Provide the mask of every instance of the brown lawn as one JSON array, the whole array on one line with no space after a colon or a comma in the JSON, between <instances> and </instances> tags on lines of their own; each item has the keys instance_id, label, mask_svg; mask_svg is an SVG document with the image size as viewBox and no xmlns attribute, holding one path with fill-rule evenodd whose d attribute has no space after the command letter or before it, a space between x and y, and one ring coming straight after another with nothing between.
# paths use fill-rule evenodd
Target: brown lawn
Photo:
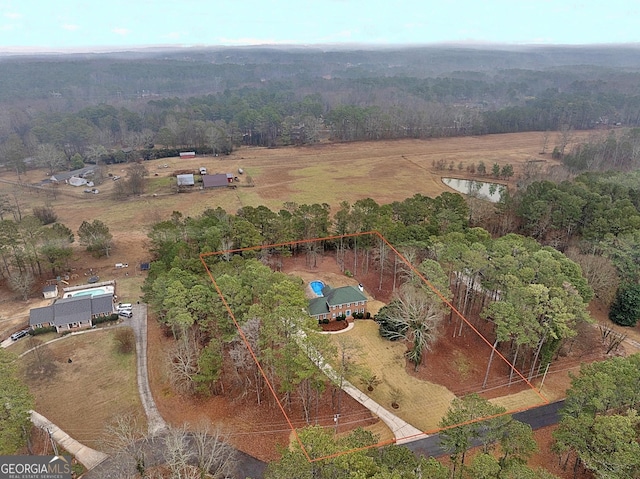
<instances>
[{"instance_id":1,"label":"brown lawn","mask_svg":"<svg viewBox=\"0 0 640 479\"><path fill-rule=\"evenodd\" d=\"M90 447L101 449L100 439L104 432L105 425L114 415L124 412L131 412L145 422L144 415L137 389L135 362L135 354L122 355L116 352L113 342L114 331L92 331L84 334L67 336L40 349L39 355L30 352L20 360L22 374L36 400L35 409L76 439Z\"/></svg>"},{"instance_id":2,"label":"brown lawn","mask_svg":"<svg viewBox=\"0 0 640 479\"><path fill-rule=\"evenodd\" d=\"M508 185L513 188L528 159L542 160L543 169L557 164L550 157L538 155L542 142L541 132L446 139L385 141L368 143L323 144L304 148L241 148L228 157L210 157L185 160L174 158L145 162L150 174L147 194L122 201L111 199L112 180L106 180L99 195L83 194L81 189L62 185L56 198L40 193L26 192L0 182L0 194L17 194L24 214L28 214L34 206L51 205L61 221L75 232L83 220L99 219L108 225L114 237L114 246L111 257L98 259L89 256L77 242L71 262L72 284L83 284L90 273L98 273L101 279L117 279L117 293L123 301L138 300L144 275L136 266L151 259L146 235L151 225L177 211L186 216L199 214L207 208L221 207L232 213L242 206L264 205L277 210L287 201L302 203L324 202L335 208L342 201L354 202L359 199L371 197L381 204L404 199L417 193L432 196L451 190L440 181L443 176L468 177L466 166L483 161L489 170L493 163L513 165L516 173ZM93 370L91 374L75 374L101 363L93 358L112 360L109 340L95 341L103 332L86 335L91 345L62 341L63 349L55 353L58 381L32 380L42 412L71 433L92 441L108 413L128 407L133 399L117 401L122 394L129 399L130 390L120 391L124 382L108 374L125 374L121 371ZM288 426L279 411L270 402L259 408L250 402L230 403L219 396L204 400L182 398L172 393L163 374L165 340L151 319L149 360L152 386L161 413L171 423L193 422L204 415L232 429L234 443L250 454L266 459L273 458L276 444L286 444L289 439ZM195 190L190 193L175 194L170 177L176 170L195 169L203 165L212 173L236 172L239 167L245 169L237 189ZM16 300L13 293L0 288L0 340L27 322L29 308L47 303L36 298L25 303ZM464 347L452 348L452 357L444 359L460 378L478 378L482 371L464 343L474 337L467 330L459 341ZM391 345L387 364L400 366L407 383L415 381L440 384L442 397L462 393L444 379L411 375L411 367L402 366L401 352ZM359 281L344 277L326 258L320 268L309 271L299 267L292 269L306 280L326 277L329 283L338 286L344 281ZM549 373L542 391L550 398L556 397L567 383L567 368ZM373 295L378 283L375 277L360 277L369 294L378 300L370 305L374 313L391 295L388 285ZM366 425L376 421L358 405L345 400L346 414L353 415L352 425ZM35 183L45 176L43 171L31 171L22 177L26 183ZM454 164L454 171L435 171L432 165L439 160ZM320 411L321 422L331 426L333 415L330 407ZM437 355L428 354L426 360L433 368L424 367L422 371L438 370ZM514 397L503 401L516 405L531 402L531 397ZM113 165L108 170L114 174L124 174L124 165ZM389 403L384 387L380 385L381 403ZM3 172L0 179L16 180L12 172ZM114 269L116 262L129 263L129 269ZM79 357L79 364L63 362L72 355ZM593 132L578 132L575 137L577 142ZM410 392L403 399L407 406L415 401ZM577 368L584 357L573 357L573 369ZM425 419L424 429L429 429L436 419ZM401 404L398 414L405 414L408 408ZM485 348L481 359L485 362L489 350ZM331 404L330 392L322 404ZM487 395L491 397L509 394L504 392ZM255 186L248 187L249 177Z\"/></svg>"}]
</instances>

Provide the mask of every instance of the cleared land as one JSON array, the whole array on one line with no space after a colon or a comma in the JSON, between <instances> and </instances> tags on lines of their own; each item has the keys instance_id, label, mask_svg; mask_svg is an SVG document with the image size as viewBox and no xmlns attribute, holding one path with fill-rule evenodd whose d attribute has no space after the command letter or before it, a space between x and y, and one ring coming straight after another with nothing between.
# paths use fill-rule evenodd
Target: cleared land
<instances>
[{"instance_id":1,"label":"cleared land","mask_svg":"<svg viewBox=\"0 0 640 479\"><path fill-rule=\"evenodd\" d=\"M230 213L245 205L264 205L277 210L287 201L302 203L324 202L335 208L343 200L352 202L369 196L382 204L407 198L417 193L432 196L451 190L440 181L443 176L468 177L465 166L483 161L488 168L495 163L513 165L516 173L510 185L514 186L524 164L530 159L544 160L541 164L545 168L558 164L547 155L539 155L542 142L541 132L421 141L413 140L318 145L313 147L272 149L242 148L227 157L209 157L186 160L175 158L144 162L150 172L147 194L122 201L114 200L109 193L115 183L109 179L99 186L101 193L97 195L83 194L82 189L63 185L55 198L0 181L0 194L16 195L25 215L35 206L52 205L62 222L75 232L83 220L100 219L108 225L114 237L114 246L111 258L94 259L77 244L70 265L77 277L70 284L85 283L89 270L97 272L102 279L117 279L119 298L128 301L137 300L145 274L136 268L139 263L150 259L146 234L151 224L168 218L173 211L179 211L185 216L194 216L209 208L222 207ZM60 384L68 386L57 386L58 377L52 381L36 380L34 385L39 404L49 408L41 411L81 440L88 434L95 434L112 412L128 408L131 402L118 400L119 395L135 394L135 373L132 367L132 390L119 391L128 380L120 382L118 377L102 380L108 373L123 374L119 367L66 377L79 356L81 365L90 362L96 366L113 364L110 340L93 341L90 348L68 342L81 336L57 342L66 346L56 356ZM273 442L287 443L288 433L281 420L273 420L274 410L263 412L263 421L256 422L256 411L241 412L233 405L221 402L219 397L204 401L176 398L163 381L161 372L151 370L152 382L163 415L172 423L179 424L184 420L204 416L225 418L225 425L236 428L236 441L247 443L251 437L257 449L267 434L278 436ZM196 190L180 194L174 193L172 172L184 169L195 169L206 166L210 173L236 172L241 167L244 171L237 189ZM29 308L43 305L48 302L37 298L26 302L16 301L13 293L0 289L0 340L26 322ZM164 339L157 333L150 340L150 367L162 364ZM46 176L44 171L29 171L21 180L27 183L36 183ZM440 160L454 165L453 171L437 171L432 166ZM409 395L400 399L399 415L405 413L412 399ZM124 172L125 165L111 165L107 172L120 175ZM18 180L13 172L3 172L0 179L12 181ZM129 263L129 269L114 269L115 262ZM574 142L586 137L593 132L577 132ZM258 422L267 430L256 435ZM465 370L465 359L460 358L459 369ZM245 187L249 175L255 187ZM565 371L558 383L567 384ZM382 395L380 402L387 405L390 399ZM424 429L430 429L433 420L428 419ZM551 388L552 374L544 385ZM90 333L86 339L105 333ZM627 331L638 336L638 328ZM70 357L74 359L72 365L64 362ZM134 406L141 413L138 399ZM548 149L553 148L553 136Z\"/></svg>"},{"instance_id":2,"label":"cleared land","mask_svg":"<svg viewBox=\"0 0 640 479\"><path fill-rule=\"evenodd\" d=\"M74 256L69 266L78 277L69 281L72 285L85 283L90 270L104 279L115 279L120 282L117 293L122 300L131 301L139 299L139 286L144 276L136 267L141 262L149 260L147 233L153 223L170 218L172 211L179 211L185 216L194 216L209 208L220 207L233 214L241 207L265 205L277 211L288 201L310 204L318 202L337 208L341 201L353 202L371 197L381 204L403 200L417 193L432 196L452 190L441 182L443 176L469 177L465 167L483 161L489 170L494 163L514 165L515 175L510 183L513 188L527 160L542 160L541 167L548 168L558 164L547 155L539 155L544 135L535 133L525 133L425 140L409 140L323 144L308 147L271 149L242 147L228 156L190 159L168 158L144 162L149 172L146 194L123 200L112 199L115 182L107 177L108 173L121 176L126 174L126 165L106 165L104 184L98 185L100 193L96 195L83 193L84 188L60 184L55 197L45 191L14 184L35 185L49 176L45 170L30 170L18 179L13 170L0 173L0 193L18 201L23 214L30 214L33 207L46 205L53 207L61 222L76 232L82 221L99 219L109 227L114 239L111 258L94 259L76 242ZM235 173L240 180L236 189L193 190L188 193L176 193L174 172L182 170L197 170L202 165L211 173ZM47 304L37 297L25 303L16 301L13 293L0 288L0 340L28 322L28 309ZM574 142L586 138L594 132L575 132ZM448 167L444 170L436 170L433 165L442 160ZM129 263L128 269L114 269L114 263ZM555 139L552 135L548 151L553 149ZM243 176L237 173L239 167L244 170ZM249 178L254 186L248 188ZM447 170L452 163L455 169Z\"/></svg>"},{"instance_id":3,"label":"cleared land","mask_svg":"<svg viewBox=\"0 0 640 479\"><path fill-rule=\"evenodd\" d=\"M129 412L136 415L143 424L147 422L139 398L136 380L135 353L123 355L115 350L114 339L115 329L107 331L92 331L84 334L68 336L40 348L38 352L29 353L20 360L22 374L36 400L35 409L63 429L74 438L92 448L101 449L100 439L103 435L106 422L118 413Z\"/></svg>"}]
</instances>

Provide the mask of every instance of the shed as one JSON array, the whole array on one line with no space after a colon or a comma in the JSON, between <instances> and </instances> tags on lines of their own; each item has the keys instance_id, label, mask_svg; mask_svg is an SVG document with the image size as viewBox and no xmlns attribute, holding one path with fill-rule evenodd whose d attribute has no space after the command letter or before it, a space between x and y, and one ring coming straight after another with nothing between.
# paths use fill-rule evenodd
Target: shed
<instances>
[{"instance_id":1,"label":"shed","mask_svg":"<svg viewBox=\"0 0 640 479\"><path fill-rule=\"evenodd\" d=\"M232 183L234 179L234 177L232 173L226 173L227 182L230 183Z\"/></svg>"},{"instance_id":2,"label":"shed","mask_svg":"<svg viewBox=\"0 0 640 479\"><path fill-rule=\"evenodd\" d=\"M195 158L196 156L196 155L195 151L189 151L187 152L180 152L179 155L181 159L190 158Z\"/></svg>"},{"instance_id":3,"label":"shed","mask_svg":"<svg viewBox=\"0 0 640 479\"><path fill-rule=\"evenodd\" d=\"M44 299L49 299L56 298L58 295L58 289L57 285L48 285L50 286L45 286L42 291Z\"/></svg>"},{"instance_id":4,"label":"shed","mask_svg":"<svg viewBox=\"0 0 640 479\"><path fill-rule=\"evenodd\" d=\"M202 175L203 184L204 189L205 188L226 187L229 183L228 179L226 174L217 174L213 175Z\"/></svg>"},{"instance_id":5,"label":"shed","mask_svg":"<svg viewBox=\"0 0 640 479\"><path fill-rule=\"evenodd\" d=\"M177 185L180 186L194 186L195 182L193 174L179 174L181 175L177 175Z\"/></svg>"}]
</instances>

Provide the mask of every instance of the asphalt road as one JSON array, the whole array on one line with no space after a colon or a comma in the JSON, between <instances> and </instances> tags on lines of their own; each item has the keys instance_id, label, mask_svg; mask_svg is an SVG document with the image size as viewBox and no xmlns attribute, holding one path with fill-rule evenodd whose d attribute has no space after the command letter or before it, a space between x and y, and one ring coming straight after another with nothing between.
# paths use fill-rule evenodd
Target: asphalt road
<instances>
[{"instance_id":1,"label":"asphalt road","mask_svg":"<svg viewBox=\"0 0 640 479\"><path fill-rule=\"evenodd\" d=\"M556 424L559 420L558 410L564 405L564 400L559 401L518 413L513 414L513 418L517 420L530 425L534 430L551 425ZM448 454L447 450L443 449L440 443L440 435L436 434L404 445L417 455L438 457Z\"/></svg>"}]
</instances>

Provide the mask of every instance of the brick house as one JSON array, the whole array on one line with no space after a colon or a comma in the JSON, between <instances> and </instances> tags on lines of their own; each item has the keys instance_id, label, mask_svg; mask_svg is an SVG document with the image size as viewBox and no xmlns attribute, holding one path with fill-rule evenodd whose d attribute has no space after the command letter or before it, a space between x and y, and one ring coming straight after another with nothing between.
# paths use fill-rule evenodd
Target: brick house
<instances>
[{"instance_id":1,"label":"brick house","mask_svg":"<svg viewBox=\"0 0 640 479\"><path fill-rule=\"evenodd\" d=\"M351 286L346 286L333 289L327 285L323 288L321 297L314 298L309 301L308 311L310 315L320 321L324 319L334 320L339 316L343 314L348 317L355 313L366 313L367 303L367 298L358 288Z\"/></svg>"},{"instance_id":2,"label":"brick house","mask_svg":"<svg viewBox=\"0 0 640 479\"><path fill-rule=\"evenodd\" d=\"M29 326L33 329L54 326L58 333L65 331L71 331L91 327L93 319L100 316L106 316L113 313L113 294L103 294L94 296L79 296L60 299L49 306L31 309L30 313Z\"/></svg>"}]
</instances>

